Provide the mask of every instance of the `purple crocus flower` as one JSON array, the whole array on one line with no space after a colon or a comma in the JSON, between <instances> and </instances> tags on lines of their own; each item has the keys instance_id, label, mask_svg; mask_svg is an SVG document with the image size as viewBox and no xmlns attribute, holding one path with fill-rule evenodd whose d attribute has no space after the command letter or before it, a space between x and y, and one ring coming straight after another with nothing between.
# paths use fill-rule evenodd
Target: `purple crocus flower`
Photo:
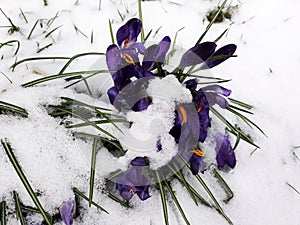
<instances>
[{"instance_id":1,"label":"purple crocus flower","mask_svg":"<svg viewBox=\"0 0 300 225\"><path fill-rule=\"evenodd\" d=\"M61 218L66 225L72 225L73 223L73 215L75 211L75 201L70 199L71 200L65 201L63 202L59 209L61 217Z\"/></svg>"},{"instance_id":2,"label":"purple crocus flower","mask_svg":"<svg viewBox=\"0 0 300 225\"><path fill-rule=\"evenodd\" d=\"M116 37L117 37L117 41L119 46L122 46L127 47L131 44L136 42L137 40L137 38L141 31L142 27L142 23L139 19L135 18L134 18L132 19L131 19L125 24L118 29Z\"/></svg>"},{"instance_id":3,"label":"purple crocus flower","mask_svg":"<svg viewBox=\"0 0 300 225\"><path fill-rule=\"evenodd\" d=\"M171 42L170 38L167 36L162 39L157 45L153 45L144 50L142 49L140 44L134 43L129 45L128 40L135 42L137 36L140 32L140 26L136 24L138 24L137 20L131 20L117 31L118 44L124 47L120 49L117 45L112 45L108 47L106 55L106 60L108 69L112 71L112 77L114 81L114 86L110 88L107 93L110 101L113 105L117 97L122 89L131 82L132 77L140 78L147 77L151 77L155 75L151 71L161 66L164 61ZM145 98L141 99L132 106L132 111L141 111L146 109L152 103L151 98ZM136 51L144 53L144 57L142 63L139 62L138 53ZM131 35L126 39L122 36L122 32ZM125 99L117 99L121 102ZM127 28L130 31L126 31ZM139 29L135 31L134 29Z\"/></svg>"},{"instance_id":4,"label":"purple crocus flower","mask_svg":"<svg viewBox=\"0 0 300 225\"><path fill-rule=\"evenodd\" d=\"M216 137L216 153L217 151L216 158L218 166L219 167L223 168L226 164L227 165L232 168L234 168L236 164L236 159L235 154L232 148L227 134L226 135L222 135L218 134Z\"/></svg>"},{"instance_id":5,"label":"purple crocus flower","mask_svg":"<svg viewBox=\"0 0 300 225\"><path fill-rule=\"evenodd\" d=\"M236 45L232 44L226 45L222 47L216 51L215 50L217 46L214 42L204 42L202 43L197 45L191 48L183 54L183 55L180 62L180 67L185 67L197 65L203 63L205 63L199 68L204 69L213 68L226 60L231 56L233 55L236 49Z\"/></svg>"},{"instance_id":6,"label":"purple crocus flower","mask_svg":"<svg viewBox=\"0 0 300 225\"><path fill-rule=\"evenodd\" d=\"M125 200L129 200L134 196L132 195L137 194L139 198L143 201L149 198L150 197L149 192L150 182L147 178L143 173L142 168L143 167L147 165L147 161L145 158L141 157L136 157L135 159L131 161L131 166L128 170L117 176L116 181L116 188L120 193L121 197Z\"/></svg>"},{"instance_id":7,"label":"purple crocus flower","mask_svg":"<svg viewBox=\"0 0 300 225\"><path fill-rule=\"evenodd\" d=\"M192 150L193 153L190 159L189 158L190 168L193 175L194 175L198 174L199 170L201 173L204 173L205 167L202 157L204 156L204 152L203 152L200 150Z\"/></svg>"}]
</instances>

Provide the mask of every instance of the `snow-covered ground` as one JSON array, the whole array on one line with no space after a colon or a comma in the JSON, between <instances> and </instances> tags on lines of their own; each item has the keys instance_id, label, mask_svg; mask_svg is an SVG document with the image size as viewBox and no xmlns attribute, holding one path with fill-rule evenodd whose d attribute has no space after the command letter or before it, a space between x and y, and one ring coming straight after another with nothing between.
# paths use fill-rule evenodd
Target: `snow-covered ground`
<instances>
[{"instance_id":1,"label":"snow-covered ground","mask_svg":"<svg viewBox=\"0 0 300 225\"><path fill-rule=\"evenodd\" d=\"M212 27L204 40L214 40L229 26L229 31L217 44L221 46L230 43L238 44L237 58L233 58L212 70L214 76L233 80L225 85L233 91L232 97L243 101L255 106L255 115L251 118L264 130L268 137L263 136L252 130L251 134L261 149L256 150L248 144L241 143L236 152L238 162L236 167L228 173L221 173L236 195L228 204L222 203L224 210L236 225L268 224L285 225L299 225L300 196L291 186L300 190L300 148L293 148L300 145L300 104L298 98L300 91L298 87L300 70L299 42L300 36L298 29L300 22L298 10L300 4L297 0L275 1L242 0L231 3L240 7L234 11L232 19ZM61 202L73 197L72 186L88 193L89 185L91 144L79 140L74 142L69 131L59 124L60 120L49 117L43 105L48 104L58 104L60 96L67 96L97 105L106 106L103 102L98 101L81 92L84 86L78 86L76 90L62 88L67 84L61 79L30 88L21 88L21 84L42 77L36 71L51 75L58 73L66 61L34 61L22 64L13 71L9 68L16 60L14 56L15 47L3 46L0 50L0 72L4 73L12 82L0 74L0 100L18 105L26 109L30 115L27 119L4 115L0 115L0 138L8 138L21 165L35 190L41 192L40 200L47 212L56 213ZM0 0L0 7L21 31L8 34L8 28L0 27L0 43L12 40L20 40L20 49L17 55L17 59L41 56L70 56L86 52L105 52L107 47L111 42L108 21L112 20L112 26L114 33L123 24L117 11L125 15L125 21L133 17L138 17L136 0L101 0L101 9L97 0L66 1L48 0L48 6L44 6L43 1ZM149 39L157 42L167 34L173 39L179 28L186 27L178 33L176 47L186 49L192 47L207 25L205 14L217 5L219 1L197 0L162 0L142 2L145 32L153 31ZM111 213L108 215L93 208L88 208L88 203L83 201L81 216L75 220L73 224L103 224L110 225L129 224L133 225L150 224L164 224L162 209L158 190L152 190L152 197L142 203L136 196L132 200L134 209L125 209L101 193L101 174L106 174L115 169L114 158L104 151L100 151L97 156L101 171L96 178L94 200ZM32 205L32 202L1 146L0 157L0 201L5 199L8 203L10 213L14 208L12 191L16 190L24 204ZM181 184L174 182L173 187L191 224L229 224L215 210L202 206L195 206ZM67 71L89 70L91 68L106 68L103 60L98 56L86 56L72 63ZM169 202L170 224L185 224L173 202ZM111 85L111 83L99 82L99 78L95 78L90 84L94 97ZM224 198L224 191L218 185L212 188L219 200ZM28 36L37 19L43 19L43 28L38 24L28 40ZM211 186L217 184L208 171L204 176ZM10 25L8 21L0 12L0 26ZM14 214L9 214L9 224L19 224ZM48 29L46 23L58 13L58 17ZM46 38L45 35L58 26L62 26ZM20 14L20 8L25 13L28 24ZM36 52L49 44L53 44L39 53ZM161 27L155 38L152 34ZM74 25L83 33L76 32ZM90 40L93 32L93 44Z\"/></svg>"}]
</instances>

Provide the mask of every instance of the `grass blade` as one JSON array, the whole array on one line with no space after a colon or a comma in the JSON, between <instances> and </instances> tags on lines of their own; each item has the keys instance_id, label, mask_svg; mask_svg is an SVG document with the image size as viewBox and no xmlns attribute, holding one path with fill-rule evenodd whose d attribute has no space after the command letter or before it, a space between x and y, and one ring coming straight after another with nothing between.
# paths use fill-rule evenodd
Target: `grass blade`
<instances>
[{"instance_id":1,"label":"grass blade","mask_svg":"<svg viewBox=\"0 0 300 225\"><path fill-rule=\"evenodd\" d=\"M86 196L75 187L73 189L74 194L76 194L76 195L81 197L82 198L87 201L89 201L89 198ZM108 214L109 214L108 211L107 211L102 207L93 201L90 203L100 210Z\"/></svg>"},{"instance_id":2,"label":"grass blade","mask_svg":"<svg viewBox=\"0 0 300 225\"><path fill-rule=\"evenodd\" d=\"M105 53L93 52L89 52L87 53L83 53L75 55L69 59L69 60L63 67L58 74L62 74L74 60L80 57L91 55L105 55Z\"/></svg>"},{"instance_id":3,"label":"grass blade","mask_svg":"<svg viewBox=\"0 0 300 225\"><path fill-rule=\"evenodd\" d=\"M109 27L110 33L112 44L115 44L114 33L113 34L112 24L110 20L109 21Z\"/></svg>"},{"instance_id":4,"label":"grass blade","mask_svg":"<svg viewBox=\"0 0 300 225\"><path fill-rule=\"evenodd\" d=\"M218 11L216 13L214 17L208 25L203 33L198 40L195 45L196 45L200 44L203 39L213 24L221 12L224 8L226 3L227 3L227 0L224 0L224 1L221 6L220 6Z\"/></svg>"},{"instance_id":5,"label":"grass blade","mask_svg":"<svg viewBox=\"0 0 300 225\"><path fill-rule=\"evenodd\" d=\"M143 23L142 9L142 5L141 0L138 0L138 6L139 18L142 23ZM144 31L144 26L142 26L141 31L141 42L144 43L145 43L145 38L144 34L145 36Z\"/></svg>"},{"instance_id":6,"label":"grass blade","mask_svg":"<svg viewBox=\"0 0 300 225\"><path fill-rule=\"evenodd\" d=\"M19 8L22 16L26 23L28 23L28 21L22 9L20 8Z\"/></svg>"},{"instance_id":7,"label":"grass blade","mask_svg":"<svg viewBox=\"0 0 300 225\"><path fill-rule=\"evenodd\" d=\"M9 159L18 175L27 191L34 203L39 210L45 221L47 225L52 225L52 221L51 220L47 215L31 186L21 168L12 150L10 145L7 141L1 140L2 145Z\"/></svg>"},{"instance_id":8,"label":"grass blade","mask_svg":"<svg viewBox=\"0 0 300 225\"><path fill-rule=\"evenodd\" d=\"M39 21L39 19L38 19L33 26L27 38L29 41L31 37L33 32L37 25Z\"/></svg>"},{"instance_id":9,"label":"grass blade","mask_svg":"<svg viewBox=\"0 0 300 225\"><path fill-rule=\"evenodd\" d=\"M214 41L215 43L219 41L225 34L228 30L228 27L226 30L225 28L225 32L224 30L221 35Z\"/></svg>"},{"instance_id":10,"label":"grass blade","mask_svg":"<svg viewBox=\"0 0 300 225\"><path fill-rule=\"evenodd\" d=\"M105 124L112 123L110 124L121 123L125 123L129 121L123 120L112 120L108 119L110 120L104 120L92 121L83 123L73 124L68 124L67 123L66 128L77 128L81 127L90 126L93 124Z\"/></svg>"},{"instance_id":11,"label":"grass blade","mask_svg":"<svg viewBox=\"0 0 300 225\"><path fill-rule=\"evenodd\" d=\"M180 204L178 201L178 200L171 187L167 181L165 180L164 179L164 184L165 184L168 190L171 195L171 196L175 203L182 216L184 220L187 225L191 225L190 224Z\"/></svg>"},{"instance_id":12,"label":"grass blade","mask_svg":"<svg viewBox=\"0 0 300 225\"><path fill-rule=\"evenodd\" d=\"M233 105L229 105L229 109L230 108L241 111L242 112L247 113L253 115L254 113L250 111L243 109Z\"/></svg>"},{"instance_id":13,"label":"grass blade","mask_svg":"<svg viewBox=\"0 0 300 225\"><path fill-rule=\"evenodd\" d=\"M49 37L50 35L58 29L64 25L59 25L61 26L57 26L57 27L53 29L45 35L45 38Z\"/></svg>"},{"instance_id":14,"label":"grass blade","mask_svg":"<svg viewBox=\"0 0 300 225\"><path fill-rule=\"evenodd\" d=\"M6 206L7 208L6 204L6 201L2 201L0 205L0 214L1 218L0 219L1 225L6 225Z\"/></svg>"},{"instance_id":15,"label":"grass blade","mask_svg":"<svg viewBox=\"0 0 300 225\"><path fill-rule=\"evenodd\" d=\"M95 171L96 159L98 148L97 150L98 139L94 138L92 152L91 163L90 180L89 198L89 207L91 207L93 199L94 182L95 178Z\"/></svg>"},{"instance_id":16,"label":"grass blade","mask_svg":"<svg viewBox=\"0 0 300 225\"><path fill-rule=\"evenodd\" d=\"M59 57L56 56L52 57L39 57L27 58L16 62L10 67L14 72L14 70L16 67L17 66L20 64L24 63L25 62L31 61L44 60L67 60L71 58L69 57Z\"/></svg>"},{"instance_id":17,"label":"grass blade","mask_svg":"<svg viewBox=\"0 0 300 225\"><path fill-rule=\"evenodd\" d=\"M20 198L19 200L18 193L15 191L13 191L13 195L15 203L15 207L17 218L19 221L20 219L20 224L22 225L26 225L25 218L24 219L23 214L22 212Z\"/></svg>"},{"instance_id":18,"label":"grass blade","mask_svg":"<svg viewBox=\"0 0 300 225\"><path fill-rule=\"evenodd\" d=\"M289 183L287 182L286 184L291 188L299 195L300 195L300 192L293 186Z\"/></svg>"},{"instance_id":19,"label":"grass blade","mask_svg":"<svg viewBox=\"0 0 300 225\"><path fill-rule=\"evenodd\" d=\"M108 192L107 195L108 197L118 203L127 208L131 208L130 204L129 206L129 201L124 201L120 199L112 194Z\"/></svg>"},{"instance_id":20,"label":"grass blade","mask_svg":"<svg viewBox=\"0 0 300 225\"><path fill-rule=\"evenodd\" d=\"M203 180L199 174L198 174L194 176L196 177L196 178L207 193L211 199L214 203L218 212L226 219L228 223L232 225L233 224L232 222L227 216L224 212L222 208L213 194L210 189L206 184L204 180ZM188 162L182 157L181 158L188 168L190 168L190 166Z\"/></svg>"},{"instance_id":21,"label":"grass blade","mask_svg":"<svg viewBox=\"0 0 300 225\"><path fill-rule=\"evenodd\" d=\"M0 101L0 114L2 114L4 112L9 112L14 113L23 117L28 117L28 114L26 110L20 107L6 102Z\"/></svg>"},{"instance_id":22,"label":"grass blade","mask_svg":"<svg viewBox=\"0 0 300 225\"><path fill-rule=\"evenodd\" d=\"M168 214L167 205L166 201L164 188L162 184L163 180L162 182L159 172L160 171L155 171L156 178L157 180L160 193L163 209L163 212L165 221L165 225L169 225Z\"/></svg>"},{"instance_id":23,"label":"grass blade","mask_svg":"<svg viewBox=\"0 0 300 225\"><path fill-rule=\"evenodd\" d=\"M226 202L224 203L228 203L234 196L234 193L233 192L229 186L223 178L218 172L216 169L213 169L213 172L215 176L221 184L222 186L229 195L229 197L223 201Z\"/></svg>"},{"instance_id":24,"label":"grass blade","mask_svg":"<svg viewBox=\"0 0 300 225\"><path fill-rule=\"evenodd\" d=\"M237 100L232 98L228 98L228 100L229 100L233 103L240 106L245 108L249 110L250 110L254 107L248 104Z\"/></svg>"},{"instance_id":25,"label":"grass blade","mask_svg":"<svg viewBox=\"0 0 300 225\"><path fill-rule=\"evenodd\" d=\"M22 84L22 87L27 88L27 87L31 87L38 84L46 82L53 80L62 78L71 77L77 74L86 74L93 73L97 72L97 74L100 73L106 73L110 71L104 70L100 70L98 71L80 71L65 73L63 73L52 75L45 77L41 78L28 82L24 84Z\"/></svg>"},{"instance_id":26,"label":"grass blade","mask_svg":"<svg viewBox=\"0 0 300 225\"><path fill-rule=\"evenodd\" d=\"M56 106L49 106L49 108L55 109L65 113L70 114L70 115L82 120L88 123L90 123L90 121L75 113L71 110L66 109L62 107ZM95 128L105 134L113 138L114 139L115 139L117 138L102 128L93 123L91 123L91 126Z\"/></svg>"},{"instance_id":27,"label":"grass blade","mask_svg":"<svg viewBox=\"0 0 300 225\"><path fill-rule=\"evenodd\" d=\"M14 54L14 56L17 55L18 52L20 48L20 42L17 40L11 40L9 41L8 41L4 43L0 43L0 48L4 46L11 46L12 43L17 43L17 48Z\"/></svg>"}]
</instances>

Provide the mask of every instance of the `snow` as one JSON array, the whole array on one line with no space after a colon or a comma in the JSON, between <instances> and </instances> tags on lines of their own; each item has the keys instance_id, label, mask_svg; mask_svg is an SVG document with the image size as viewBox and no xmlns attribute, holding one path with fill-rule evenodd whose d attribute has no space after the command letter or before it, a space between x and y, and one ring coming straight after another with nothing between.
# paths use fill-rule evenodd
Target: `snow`
<instances>
[{"instance_id":1,"label":"snow","mask_svg":"<svg viewBox=\"0 0 300 225\"><path fill-rule=\"evenodd\" d=\"M255 106L255 115L251 117L265 132L268 137L264 137L257 132L251 131L251 135L261 148L253 152L255 148L242 142L236 152L238 162L234 170L221 174L234 192L235 196L228 204L220 203L235 225L273 224L278 225L286 224L297 225L300 207L300 196L288 184L300 190L300 163L296 156L300 157L300 150L292 147L300 145L300 118L299 87L300 57L298 53L300 36L299 27L298 0L276 1L244 0L234 1L231 5L240 4L239 9L235 11L232 20L214 25L204 40L215 40L226 28L230 27L229 31L218 43L218 47L232 42L238 45L237 56L210 71L212 75L233 80L223 85L233 91L231 97L241 100ZM56 213L62 202L74 197L71 187L75 187L87 194L89 187L91 143L78 139L74 140L70 131L59 125L61 120L49 117L43 105L58 104L60 96L66 96L94 105L110 107L104 100L95 100L100 93L105 93L112 83L109 74L93 77L89 82L94 98L89 97L83 84L78 85L75 89L64 89L66 82L62 79L43 84L30 88L21 88L21 84L42 77L32 71L37 69L49 74L57 74L66 61L62 60L29 62L19 65L13 72L9 68L16 60L14 54L16 47L6 46L0 48L0 70L11 79L12 83L0 74L0 100L12 103L25 108L29 114L28 118L0 115L0 139L7 137L34 190L43 193L38 197L47 212ZM137 15L137 1L127 0L103 1L99 10L99 1L92 0L78 1L78 5L74 5L75 1L49 0L49 5L44 8L42 0L33 2L17 0L13 1L1 0L0 7L22 31L9 35L6 28L0 28L0 43L15 39L22 43L17 59L40 56L71 56L85 52L105 52L107 47L111 43L108 24L110 18L115 32L123 23L118 14L117 9L126 16L125 20ZM126 169L128 160L137 152L129 151L128 158L115 159L102 147L97 156L94 200L109 211L109 215L88 207L88 203L81 200L82 215L74 220L74 224L105 224L109 225L126 224L163 224L163 217L159 193L156 189L151 189L151 198L143 203L136 196L132 199L133 209L125 209L105 196L101 190L103 177L117 168ZM218 1L198 0L143 1L143 15L146 33L153 29L150 40L157 43L167 34L174 40L175 32L184 27L178 34L176 48L187 49L194 44L204 30L207 23L203 19L207 11L214 8ZM174 111L174 101L189 102L191 97L169 76L163 79L172 84L172 90L166 91L166 86L160 87L153 80L148 90L148 94L157 96L147 112L127 114L127 118L139 124L147 117L150 121L142 125L143 129L133 126L131 131L136 135L141 129L140 138L145 138L145 133L153 132L153 136L161 136L161 130L151 129L151 121L168 129L173 118L168 112ZM12 191L16 190L24 204L33 205L31 200L1 146L0 149L0 200L6 199L11 213L14 206ZM215 210L193 204L187 192L178 181L173 181L172 186L191 224L228 224ZM102 56L86 56L74 61L66 71L74 71L105 68ZM158 153L157 158L153 158L154 166L158 167L166 161L174 154L174 143L167 134L162 140L162 144L169 146L168 154ZM227 196L208 170L203 176L218 199L223 199ZM172 201L168 201L170 224L185 224ZM48 30L45 25L41 28L38 24L29 41L27 38L36 20L53 18L58 11L58 17ZM202 191L193 177L187 173L187 180ZM14 212L9 217L9 224L18 224ZM46 39L47 32L60 25L64 25ZM203 149L209 156L214 148L212 143ZM8 21L0 13L0 26L8 25ZM222 130L217 118L213 117L213 126ZM50 43L54 44L40 53L35 51ZM26 13L28 23L21 17L19 7ZM156 151L154 139L149 141L152 151ZM75 32L74 25L88 37ZM153 34L161 25L161 29L154 38ZM93 45L90 40L92 30L94 38ZM216 131L212 128L209 132L210 137ZM122 3L127 2L128 13ZM177 66L177 62L171 61L172 66ZM171 93L178 89L176 97ZM234 117L227 115L235 123Z\"/></svg>"}]
</instances>

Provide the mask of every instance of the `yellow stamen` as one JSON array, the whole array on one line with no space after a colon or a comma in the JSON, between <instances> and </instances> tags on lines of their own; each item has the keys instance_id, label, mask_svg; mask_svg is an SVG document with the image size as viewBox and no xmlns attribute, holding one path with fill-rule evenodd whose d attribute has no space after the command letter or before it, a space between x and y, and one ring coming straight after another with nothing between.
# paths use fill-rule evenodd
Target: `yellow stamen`
<instances>
[{"instance_id":1,"label":"yellow stamen","mask_svg":"<svg viewBox=\"0 0 300 225\"><path fill-rule=\"evenodd\" d=\"M201 157L203 157L205 154L206 153L200 150L193 150L192 152L197 155Z\"/></svg>"},{"instance_id":2,"label":"yellow stamen","mask_svg":"<svg viewBox=\"0 0 300 225\"><path fill-rule=\"evenodd\" d=\"M135 66L135 63L132 57L128 54L123 54L123 57L127 63L131 64Z\"/></svg>"},{"instance_id":3,"label":"yellow stamen","mask_svg":"<svg viewBox=\"0 0 300 225\"><path fill-rule=\"evenodd\" d=\"M184 107L180 105L181 106L178 106L180 112L182 116L182 121L181 125L185 124L186 122L187 124L187 120L188 120L186 111Z\"/></svg>"},{"instance_id":4,"label":"yellow stamen","mask_svg":"<svg viewBox=\"0 0 300 225\"><path fill-rule=\"evenodd\" d=\"M131 188L129 192L133 195L135 194L135 191Z\"/></svg>"}]
</instances>

